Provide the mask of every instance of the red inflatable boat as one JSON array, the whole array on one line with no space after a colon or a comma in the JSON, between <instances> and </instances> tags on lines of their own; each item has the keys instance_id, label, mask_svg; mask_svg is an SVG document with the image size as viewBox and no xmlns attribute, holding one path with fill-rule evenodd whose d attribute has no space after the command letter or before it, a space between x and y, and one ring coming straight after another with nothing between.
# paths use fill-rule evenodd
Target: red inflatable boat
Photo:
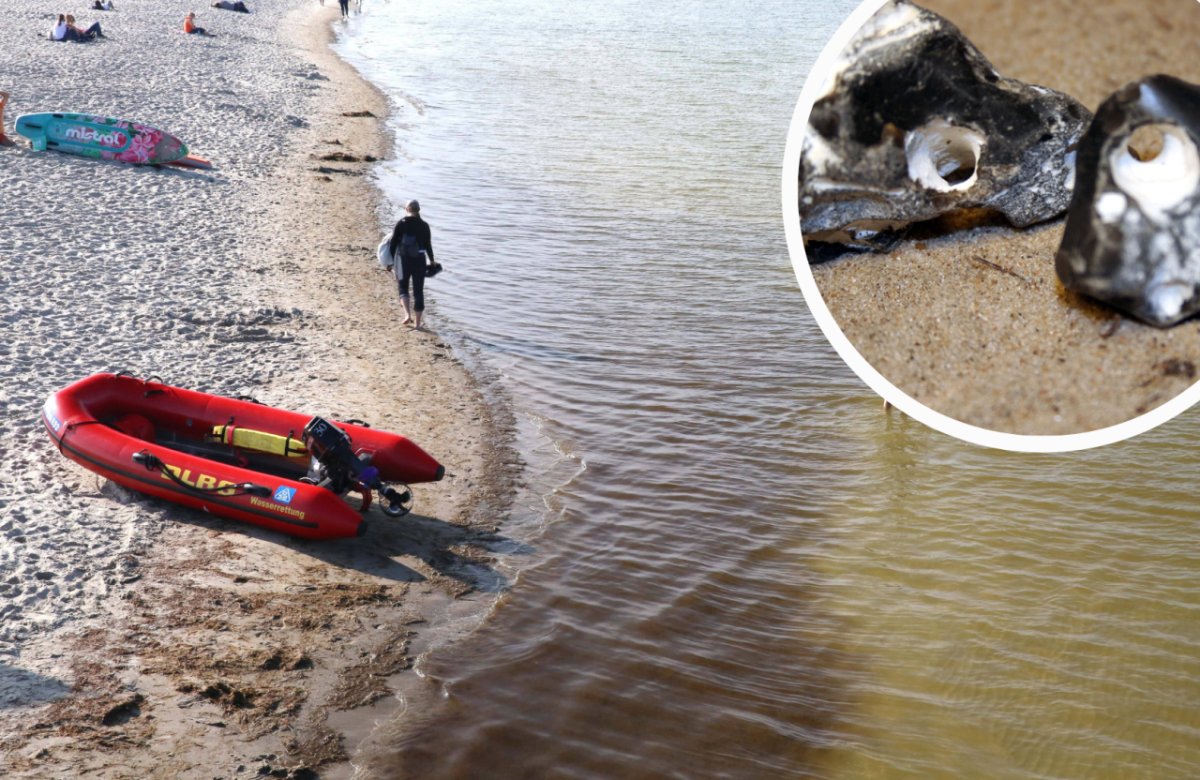
<instances>
[{"instance_id":1,"label":"red inflatable boat","mask_svg":"<svg viewBox=\"0 0 1200 780\"><path fill-rule=\"evenodd\" d=\"M122 374L96 374L51 395L43 409L43 421L60 452L88 469L129 488L217 514L306 538L319 540L363 535L367 525L361 514L369 509L374 491L385 514L394 517L407 513L413 499L407 484L441 480L445 468L407 438L358 425L298 414L255 403L187 390ZM361 507L354 508L341 497L350 490L362 496Z\"/></svg>"}]
</instances>

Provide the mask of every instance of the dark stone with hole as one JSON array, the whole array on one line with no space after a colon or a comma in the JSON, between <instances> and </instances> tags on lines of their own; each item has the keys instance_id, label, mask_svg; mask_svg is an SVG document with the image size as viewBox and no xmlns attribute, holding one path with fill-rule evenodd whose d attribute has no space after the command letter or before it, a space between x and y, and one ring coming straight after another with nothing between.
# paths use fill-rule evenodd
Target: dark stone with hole
<instances>
[{"instance_id":1,"label":"dark stone with hole","mask_svg":"<svg viewBox=\"0 0 1200 780\"><path fill-rule=\"evenodd\" d=\"M1024 227L1059 215L1069 206L1074 170L1074 148L1092 116L1082 104L1067 95L1000 76L970 41L948 20L904 0L889 1L861 28L838 58L813 108L803 144L799 177L799 206L806 247L816 242L887 252L909 225L961 209L987 209L1002 213L1013 226Z\"/></svg>"},{"instance_id":2,"label":"dark stone with hole","mask_svg":"<svg viewBox=\"0 0 1200 780\"><path fill-rule=\"evenodd\" d=\"M1056 262L1057 275L1065 286L1108 303L1158 327L1168 327L1200 311L1200 87L1166 75L1154 75L1124 87L1105 100L1079 146L1077 184Z\"/></svg>"}]
</instances>

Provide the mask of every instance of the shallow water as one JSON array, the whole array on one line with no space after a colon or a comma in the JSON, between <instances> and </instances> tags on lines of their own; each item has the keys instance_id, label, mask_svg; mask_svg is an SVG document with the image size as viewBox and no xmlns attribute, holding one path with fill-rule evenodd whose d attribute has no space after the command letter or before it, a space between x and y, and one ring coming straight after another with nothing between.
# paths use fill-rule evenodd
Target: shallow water
<instances>
[{"instance_id":1,"label":"shallow water","mask_svg":"<svg viewBox=\"0 0 1200 780\"><path fill-rule=\"evenodd\" d=\"M404 691L409 705L356 762L379 777L622 777L1018 778L1192 777L1200 771L1197 540L1200 530L1188 483L1198 464L1193 414L1136 441L1081 455L1034 458L977 449L939 435L881 406L832 352L808 315L790 269L780 215L780 171L786 132L805 75L826 40L855 4L761 0L717 8L669 0L658 3L368 2L344 30L338 50L396 100L397 159L379 171L392 202L419 197L447 274L429 282L431 325L501 376L517 410L530 485L505 532L528 545L502 562L512 585L469 638L439 646L419 662L423 678Z\"/></svg>"}]
</instances>

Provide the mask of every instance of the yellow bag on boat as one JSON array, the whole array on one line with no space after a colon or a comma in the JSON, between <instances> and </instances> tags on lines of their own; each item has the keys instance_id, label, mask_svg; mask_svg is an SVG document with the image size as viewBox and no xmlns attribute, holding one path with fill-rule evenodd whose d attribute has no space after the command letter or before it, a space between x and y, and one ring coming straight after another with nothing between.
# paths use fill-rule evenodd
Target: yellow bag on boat
<instances>
[{"instance_id":1,"label":"yellow bag on boat","mask_svg":"<svg viewBox=\"0 0 1200 780\"><path fill-rule=\"evenodd\" d=\"M309 453L300 439L228 425L220 425L213 428L212 433L214 440L241 449L251 450L290 458L307 457Z\"/></svg>"}]
</instances>

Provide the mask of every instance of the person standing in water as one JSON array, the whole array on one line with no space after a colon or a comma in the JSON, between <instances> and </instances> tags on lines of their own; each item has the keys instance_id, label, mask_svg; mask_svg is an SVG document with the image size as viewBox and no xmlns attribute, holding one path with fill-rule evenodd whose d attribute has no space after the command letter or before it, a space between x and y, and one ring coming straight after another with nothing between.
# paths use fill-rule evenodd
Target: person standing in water
<instances>
[{"instance_id":1,"label":"person standing in water","mask_svg":"<svg viewBox=\"0 0 1200 780\"><path fill-rule=\"evenodd\" d=\"M402 324L413 322L416 329L421 331L424 306L423 290L426 273L426 255L430 263L434 262L430 226L420 217L420 206L417 200L409 200L405 207L407 214L395 226L389 245L389 249L395 261L393 268L398 280L400 300L406 316ZM408 288L410 278L412 283L413 303L410 309Z\"/></svg>"},{"instance_id":2,"label":"person standing in water","mask_svg":"<svg viewBox=\"0 0 1200 780\"><path fill-rule=\"evenodd\" d=\"M349 14L349 0L339 0L342 16L344 18L348 18Z\"/></svg>"}]
</instances>

